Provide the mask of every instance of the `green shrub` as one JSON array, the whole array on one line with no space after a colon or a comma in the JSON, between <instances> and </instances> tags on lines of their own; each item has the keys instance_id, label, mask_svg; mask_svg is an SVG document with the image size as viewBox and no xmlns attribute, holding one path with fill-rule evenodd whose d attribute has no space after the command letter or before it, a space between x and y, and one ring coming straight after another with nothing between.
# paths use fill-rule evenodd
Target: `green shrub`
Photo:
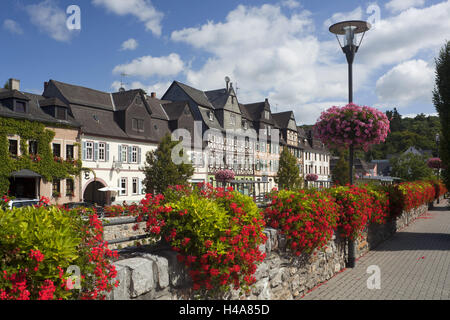
<instances>
[{"instance_id":1,"label":"green shrub","mask_svg":"<svg viewBox=\"0 0 450 320\"><path fill-rule=\"evenodd\" d=\"M167 214L163 232L167 240L175 251L179 252L178 259L187 266L194 283L193 290L200 290L199 293L211 296L229 290L231 284L236 289L240 288L247 290L256 280L253 275L257 268L256 264L264 259L265 255L259 251L259 247L266 239L263 233L264 223L262 215L251 198L236 192L220 188L216 189L210 188L206 190L196 189L192 191L185 190L185 196L180 197L175 201L168 203L164 206L172 209Z\"/></svg>"},{"instance_id":2,"label":"green shrub","mask_svg":"<svg viewBox=\"0 0 450 320\"><path fill-rule=\"evenodd\" d=\"M109 264L107 258L113 256L112 252L107 249L99 234L101 227L96 216L90 216L89 220L84 220L74 211L65 211L55 207L42 207L33 207L16 208L12 210L0 210L0 270L1 274L0 283L0 299L55 299L104 298L104 293L112 289L110 281L116 274L114 267ZM72 274L68 272L69 266L77 266L80 270L80 280L81 290L71 289L72 282L67 280Z\"/></svg>"}]
</instances>

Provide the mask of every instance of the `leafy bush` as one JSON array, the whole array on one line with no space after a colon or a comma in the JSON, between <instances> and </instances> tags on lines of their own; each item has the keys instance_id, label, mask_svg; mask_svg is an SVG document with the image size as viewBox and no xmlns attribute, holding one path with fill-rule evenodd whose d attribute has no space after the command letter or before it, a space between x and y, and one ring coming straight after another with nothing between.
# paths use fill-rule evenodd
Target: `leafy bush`
<instances>
[{"instance_id":1,"label":"leafy bush","mask_svg":"<svg viewBox=\"0 0 450 320\"><path fill-rule=\"evenodd\" d=\"M303 253L311 253L317 248L322 248L330 240L337 225L338 215L338 208L334 200L325 192L299 190L301 191L292 191L282 190L276 194L272 194L272 202L265 212L268 225L281 230L286 236L288 244L296 255Z\"/></svg>"},{"instance_id":2,"label":"leafy bush","mask_svg":"<svg viewBox=\"0 0 450 320\"><path fill-rule=\"evenodd\" d=\"M251 198L230 189L214 188L210 185L203 185L193 189L183 186L168 187L164 195L155 195L147 194L145 199L141 203L140 221L147 217L147 231L156 237L160 236L171 245L172 249L179 253L177 258L187 266L191 277L194 283L193 289L207 295L214 295L229 290L231 285L236 289L242 288L247 291L249 286L255 282L253 275L257 268L256 264L264 259L265 255L259 251L259 245L265 242L265 236L262 232L265 224L261 213Z\"/></svg>"},{"instance_id":3,"label":"leafy bush","mask_svg":"<svg viewBox=\"0 0 450 320\"><path fill-rule=\"evenodd\" d=\"M117 255L106 248L106 244L102 239L102 226L96 215L91 212L88 221L82 220L77 212L61 210L55 207L47 207L41 206L7 210L0 209L0 300L24 299L105 299L105 293L112 289L111 281L116 275L116 271L108 260ZM69 266L79 266L81 274L81 290L70 290L72 286L71 274L67 270Z\"/></svg>"}]
</instances>

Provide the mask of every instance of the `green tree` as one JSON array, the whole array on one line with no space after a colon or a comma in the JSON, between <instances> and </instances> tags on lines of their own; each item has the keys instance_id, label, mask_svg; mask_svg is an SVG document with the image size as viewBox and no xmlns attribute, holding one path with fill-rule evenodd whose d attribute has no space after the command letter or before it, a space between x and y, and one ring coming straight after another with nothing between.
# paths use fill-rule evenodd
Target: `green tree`
<instances>
[{"instance_id":1,"label":"green tree","mask_svg":"<svg viewBox=\"0 0 450 320\"><path fill-rule=\"evenodd\" d=\"M287 189L291 190L297 188L301 188L303 183L303 179L300 175L300 170L297 164L297 160L295 156L291 154L288 148L284 148L280 156L278 172L275 181L278 185L279 189Z\"/></svg>"},{"instance_id":2,"label":"green tree","mask_svg":"<svg viewBox=\"0 0 450 320\"><path fill-rule=\"evenodd\" d=\"M440 137L439 156L443 162L443 166L447 168L442 171L442 176L447 188L450 188L450 170L448 169L450 164L450 40L441 49L439 57L436 60L436 69L435 88L433 92L433 102L439 115L441 127Z\"/></svg>"},{"instance_id":3,"label":"green tree","mask_svg":"<svg viewBox=\"0 0 450 320\"><path fill-rule=\"evenodd\" d=\"M333 184L338 185L344 185L348 183L349 183L349 164L345 157L347 152L349 151L340 151L339 155L339 159L336 164L331 173L332 179Z\"/></svg>"},{"instance_id":4,"label":"green tree","mask_svg":"<svg viewBox=\"0 0 450 320\"><path fill-rule=\"evenodd\" d=\"M188 183L188 179L193 175L194 169L192 163L185 163L188 161L178 164L175 163L172 158L173 150L178 151L181 158L186 158L186 156L183 152L182 145L177 141L172 141L171 137L169 134L164 137L155 151L148 152L146 156L146 163L144 171L146 177L144 183L147 193L162 193L166 190L168 186L175 185L184 185Z\"/></svg>"},{"instance_id":5,"label":"green tree","mask_svg":"<svg viewBox=\"0 0 450 320\"><path fill-rule=\"evenodd\" d=\"M9 87L9 83L10 82L6 81L3 87L5 89L11 89Z\"/></svg>"},{"instance_id":6,"label":"green tree","mask_svg":"<svg viewBox=\"0 0 450 320\"><path fill-rule=\"evenodd\" d=\"M407 181L413 181L418 180L427 179L433 176L432 169L429 168L426 163L427 157L411 153L407 153L396 157L391 158L390 162L392 166L391 176L401 178Z\"/></svg>"}]
</instances>

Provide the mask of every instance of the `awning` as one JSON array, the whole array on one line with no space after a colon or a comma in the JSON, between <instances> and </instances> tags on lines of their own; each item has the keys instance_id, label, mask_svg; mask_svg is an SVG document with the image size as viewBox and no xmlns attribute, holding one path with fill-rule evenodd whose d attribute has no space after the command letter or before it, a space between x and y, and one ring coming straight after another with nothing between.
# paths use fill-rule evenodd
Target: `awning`
<instances>
[{"instance_id":1,"label":"awning","mask_svg":"<svg viewBox=\"0 0 450 320\"><path fill-rule=\"evenodd\" d=\"M42 176L35 172L27 169L23 169L19 171L12 172L10 176L16 178L42 178Z\"/></svg>"},{"instance_id":2,"label":"awning","mask_svg":"<svg viewBox=\"0 0 450 320\"><path fill-rule=\"evenodd\" d=\"M116 187L111 187L107 186L109 187L104 187L97 190L104 192L111 191L116 192L121 191L125 191L125 189L124 188Z\"/></svg>"}]
</instances>

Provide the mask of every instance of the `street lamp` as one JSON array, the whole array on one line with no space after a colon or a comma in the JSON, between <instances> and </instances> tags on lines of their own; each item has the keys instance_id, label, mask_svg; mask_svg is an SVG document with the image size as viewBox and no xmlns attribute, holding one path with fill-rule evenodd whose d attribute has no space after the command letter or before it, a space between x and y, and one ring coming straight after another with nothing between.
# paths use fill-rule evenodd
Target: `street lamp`
<instances>
[{"instance_id":1,"label":"street lamp","mask_svg":"<svg viewBox=\"0 0 450 320\"><path fill-rule=\"evenodd\" d=\"M345 21L334 24L330 26L329 31L334 34L335 34L341 48L346 56L348 64L348 102L353 104L353 64L354 58L360 46L365 34L371 27L370 23L363 21L353 20L351 21ZM350 145L349 174L349 180L350 184L353 184L353 158L354 150L353 145Z\"/></svg>"},{"instance_id":2,"label":"street lamp","mask_svg":"<svg viewBox=\"0 0 450 320\"><path fill-rule=\"evenodd\" d=\"M341 48L346 56L348 64L348 102L353 104L353 63L355 55L359 48L364 37L366 31L368 31L371 27L370 23L364 21L354 20L349 21L345 21L334 24L330 26L329 31L334 34L335 34ZM355 252L356 250L354 241L348 241L348 256L347 267L352 268L355 266ZM354 147L352 143L349 148L349 181L352 186L353 183L353 169Z\"/></svg>"}]
</instances>

